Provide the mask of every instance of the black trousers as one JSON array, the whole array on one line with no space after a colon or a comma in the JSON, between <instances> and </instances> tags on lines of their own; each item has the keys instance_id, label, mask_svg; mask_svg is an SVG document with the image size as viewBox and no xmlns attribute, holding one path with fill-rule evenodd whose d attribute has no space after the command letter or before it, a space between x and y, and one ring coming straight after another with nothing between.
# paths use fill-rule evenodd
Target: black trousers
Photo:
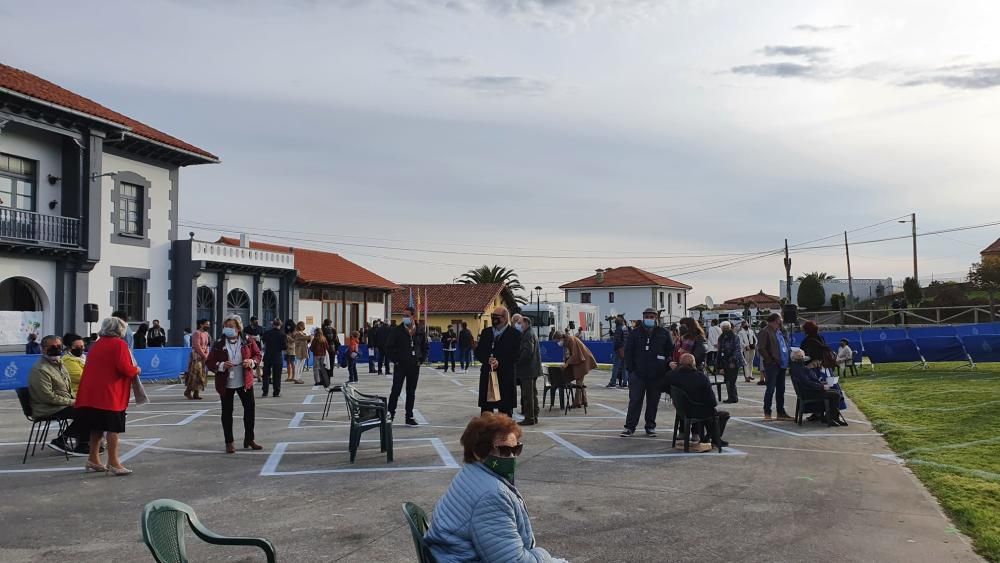
<instances>
[{"instance_id":1,"label":"black trousers","mask_svg":"<svg viewBox=\"0 0 1000 563\"><path fill-rule=\"evenodd\" d=\"M273 396L277 398L280 394L282 377L282 359L280 355L276 358L266 358L263 363L262 390L262 395L267 397L269 390L269 383L273 385Z\"/></svg>"},{"instance_id":2,"label":"black trousers","mask_svg":"<svg viewBox=\"0 0 1000 563\"><path fill-rule=\"evenodd\" d=\"M716 373L716 363L717 351L710 351L706 353L706 357L705 361L707 366L707 371L710 373Z\"/></svg>"},{"instance_id":3,"label":"black trousers","mask_svg":"<svg viewBox=\"0 0 1000 563\"><path fill-rule=\"evenodd\" d=\"M645 400L645 430L652 430L656 429L656 419L662 385L660 378L646 376L639 373L631 373L629 380L629 401L625 424L625 428L631 431L635 431Z\"/></svg>"},{"instance_id":4,"label":"black trousers","mask_svg":"<svg viewBox=\"0 0 1000 563\"><path fill-rule=\"evenodd\" d=\"M395 372L388 404L388 409L391 415L395 414L399 396L405 383L406 395L405 407L407 419L413 418L413 411L415 400L415 394L419 376L419 364L414 363L412 364L395 364Z\"/></svg>"},{"instance_id":5,"label":"black trousers","mask_svg":"<svg viewBox=\"0 0 1000 563\"><path fill-rule=\"evenodd\" d=\"M711 439L711 429L708 424L698 423L694 423L692 426L692 432L700 437L700 441L703 443L708 443ZM723 435L728 421L730 417L729 413L725 411L716 411L715 415L718 421L720 440ZM702 413L694 413L693 416L702 416Z\"/></svg>"},{"instance_id":6,"label":"black trousers","mask_svg":"<svg viewBox=\"0 0 1000 563\"><path fill-rule=\"evenodd\" d=\"M252 389L237 388L239 389L226 389L221 397L222 409L221 418L224 434L226 444L234 443L233 430L234 397L238 395L241 401L243 407L244 441L254 440L255 408L254 398Z\"/></svg>"},{"instance_id":7,"label":"black trousers","mask_svg":"<svg viewBox=\"0 0 1000 563\"><path fill-rule=\"evenodd\" d=\"M453 349L452 351L446 350L443 352L444 358L444 371L447 372L449 363L450 362L452 371L455 372L455 357L456 353Z\"/></svg>"},{"instance_id":8,"label":"black trousers","mask_svg":"<svg viewBox=\"0 0 1000 563\"><path fill-rule=\"evenodd\" d=\"M84 428L82 424L76 422L76 412L75 407L67 406L51 417L55 419L73 420L60 437L64 437L75 438L79 445L88 444L90 438L88 429Z\"/></svg>"},{"instance_id":9,"label":"black trousers","mask_svg":"<svg viewBox=\"0 0 1000 563\"><path fill-rule=\"evenodd\" d=\"M385 367L385 373L390 376L392 372L392 364L386 354L385 350L380 348L378 351L378 372L381 373L383 369L383 363Z\"/></svg>"},{"instance_id":10,"label":"black trousers","mask_svg":"<svg viewBox=\"0 0 1000 563\"><path fill-rule=\"evenodd\" d=\"M841 417L839 408L840 400L840 395L838 391L832 389L821 391L809 391L804 393L802 397L804 399L826 400L832 411L831 414L833 420L837 420Z\"/></svg>"},{"instance_id":11,"label":"black trousers","mask_svg":"<svg viewBox=\"0 0 1000 563\"><path fill-rule=\"evenodd\" d=\"M727 367L723 369L727 395L727 400L734 402L738 401L737 379L740 369L735 367L731 368Z\"/></svg>"}]
</instances>

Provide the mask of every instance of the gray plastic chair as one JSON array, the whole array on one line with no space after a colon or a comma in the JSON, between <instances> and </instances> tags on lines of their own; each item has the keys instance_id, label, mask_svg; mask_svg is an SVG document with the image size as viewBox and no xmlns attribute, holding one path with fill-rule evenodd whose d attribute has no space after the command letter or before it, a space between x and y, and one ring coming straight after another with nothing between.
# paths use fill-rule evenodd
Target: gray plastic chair
<instances>
[{"instance_id":1,"label":"gray plastic chair","mask_svg":"<svg viewBox=\"0 0 1000 563\"><path fill-rule=\"evenodd\" d=\"M267 539L248 537L228 537L219 535L209 530L202 525L191 507L181 502L169 499L159 499L150 502L144 508L141 521L143 539L158 563L185 563L189 561L186 554L184 535L185 524L202 540L210 544L234 546L254 546L263 550L269 563L276 563L276 549Z\"/></svg>"}]
</instances>

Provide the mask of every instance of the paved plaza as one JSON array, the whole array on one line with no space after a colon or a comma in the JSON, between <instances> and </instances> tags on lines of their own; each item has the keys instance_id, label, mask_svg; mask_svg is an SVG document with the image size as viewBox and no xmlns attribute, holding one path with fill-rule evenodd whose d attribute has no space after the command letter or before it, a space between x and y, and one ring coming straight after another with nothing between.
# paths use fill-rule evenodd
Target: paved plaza
<instances>
[{"instance_id":1,"label":"paved plaza","mask_svg":"<svg viewBox=\"0 0 1000 563\"><path fill-rule=\"evenodd\" d=\"M320 420L327 392L304 385L284 385L281 398L257 398L257 439L265 451L224 455L217 395L210 390L203 401L184 401L181 385L149 385L151 404L130 409L124 461L136 474L122 478L83 473L83 457L69 460L47 448L20 464L28 429L13 392L0 392L0 490L3 498L0 561L150 561L138 524L145 502L169 497L192 505L205 525L221 534L266 537L277 546L279 561L415 561L413 546L399 506L410 500L430 511L462 463L459 436L469 418L477 414L478 373L449 375L427 367L422 369L417 401L419 428L395 425L395 461L388 465L379 450L376 431L367 433L356 463L348 463L346 418L342 396L336 393L332 417ZM854 406L844 413L852 423L846 428L761 421L763 387L740 383L741 403L726 406L734 417L725 434L731 446L722 453L685 454L669 446L674 409L661 402L659 438L620 438L628 391L604 388L607 372L588 375L590 412L543 410L540 425L526 428L516 483L526 500L539 545L573 562L640 561L896 561L937 563L981 561L919 483L896 459ZM194 561L263 561L255 551L207 546L192 538L188 547ZM390 378L361 373L361 391L388 395ZM241 446L241 407L236 406L236 444ZM789 411L794 411L794 396L788 383Z\"/></svg>"}]
</instances>

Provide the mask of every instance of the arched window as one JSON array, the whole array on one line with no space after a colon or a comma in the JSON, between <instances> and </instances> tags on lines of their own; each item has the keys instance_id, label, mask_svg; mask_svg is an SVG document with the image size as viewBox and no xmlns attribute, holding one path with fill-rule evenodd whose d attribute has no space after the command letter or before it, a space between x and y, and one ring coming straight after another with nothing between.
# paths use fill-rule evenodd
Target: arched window
<instances>
[{"instance_id":1,"label":"arched window","mask_svg":"<svg viewBox=\"0 0 1000 563\"><path fill-rule=\"evenodd\" d=\"M196 303L197 319L208 319L213 326L215 325L215 295L211 288L205 286L201 286L197 288Z\"/></svg>"},{"instance_id":2,"label":"arched window","mask_svg":"<svg viewBox=\"0 0 1000 563\"><path fill-rule=\"evenodd\" d=\"M241 289L232 289L227 296L227 315L239 315L244 326L249 323L250 311L250 299L246 292Z\"/></svg>"},{"instance_id":3,"label":"arched window","mask_svg":"<svg viewBox=\"0 0 1000 563\"><path fill-rule=\"evenodd\" d=\"M271 290L265 290L262 295L261 308L262 326L269 327L271 323L278 315L278 299L276 294Z\"/></svg>"},{"instance_id":4,"label":"arched window","mask_svg":"<svg viewBox=\"0 0 1000 563\"><path fill-rule=\"evenodd\" d=\"M0 283L0 310L5 311L42 311L43 307L42 302L35 290L29 283L24 280L17 278L10 278Z\"/></svg>"}]
</instances>

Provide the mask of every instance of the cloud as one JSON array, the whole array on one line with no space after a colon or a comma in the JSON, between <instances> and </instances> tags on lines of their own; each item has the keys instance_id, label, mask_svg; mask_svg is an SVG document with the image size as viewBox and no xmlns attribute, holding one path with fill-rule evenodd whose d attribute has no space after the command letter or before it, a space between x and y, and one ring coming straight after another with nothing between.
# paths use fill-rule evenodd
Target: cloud
<instances>
[{"instance_id":1,"label":"cloud","mask_svg":"<svg viewBox=\"0 0 1000 563\"><path fill-rule=\"evenodd\" d=\"M938 85L953 89L980 90L1000 86L1000 66L989 66L961 67L945 67L936 69L937 73L920 76L904 81L899 85L907 87L929 85Z\"/></svg>"},{"instance_id":2,"label":"cloud","mask_svg":"<svg viewBox=\"0 0 1000 563\"><path fill-rule=\"evenodd\" d=\"M814 78L818 77L817 67L813 65L787 62L783 63L771 63L752 65L744 65L733 67L730 71L735 74L751 75L765 77L777 77L784 78L795 77Z\"/></svg>"},{"instance_id":3,"label":"cloud","mask_svg":"<svg viewBox=\"0 0 1000 563\"><path fill-rule=\"evenodd\" d=\"M792 30L816 33L842 31L851 29L851 25L842 24L828 25L827 26L806 24L800 24L793 27Z\"/></svg>"},{"instance_id":4,"label":"cloud","mask_svg":"<svg viewBox=\"0 0 1000 563\"><path fill-rule=\"evenodd\" d=\"M807 46L767 45L762 50L763 55L771 57L776 56L804 57L810 60L815 60L825 58L826 53L829 53L832 49L821 46Z\"/></svg>"},{"instance_id":5,"label":"cloud","mask_svg":"<svg viewBox=\"0 0 1000 563\"><path fill-rule=\"evenodd\" d=\"M413 48L399 47L394 47L393 50L404 60L411 65L424 67L441 66L458 66L470 64L471 60L465 57L459 56L448 56L438 55L426 50Z\"/></svg>"},{"instance_id":6,"label":"cloud","mask_svg":"<svg viewBox=\"0 0 1000 563\"><path fill-rule=\"evenodd\" d=\"M464 89L482 95L505 96L534 96L543 95L551 89L551 85L547 82L535 79L516 76L502 75L477 75L461 78L432 78L435 82L456 88Z\"/></svg>"}]
</instances>

